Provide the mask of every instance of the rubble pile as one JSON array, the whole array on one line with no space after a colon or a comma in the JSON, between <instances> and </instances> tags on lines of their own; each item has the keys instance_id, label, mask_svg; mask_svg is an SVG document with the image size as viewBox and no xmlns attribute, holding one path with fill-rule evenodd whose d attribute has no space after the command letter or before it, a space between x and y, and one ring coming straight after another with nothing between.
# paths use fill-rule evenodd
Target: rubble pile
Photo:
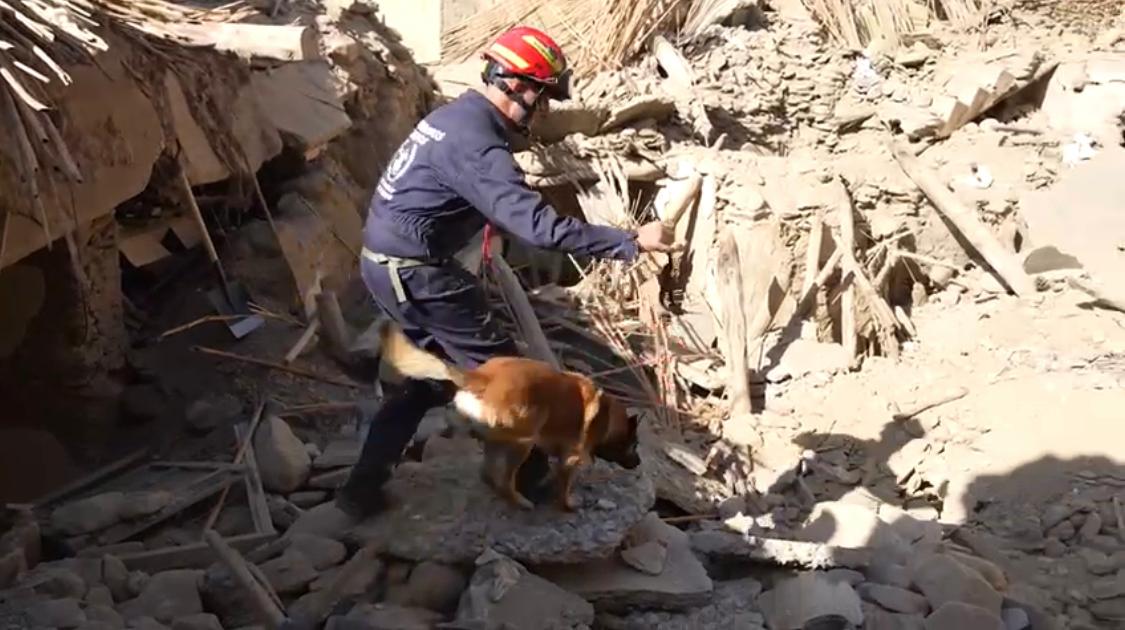
<instances>
[{"instance_id":1,"label":"rubble pile","mask_svg":"<svg viewBox=\"0 0 1125 630\"><path fill-rule=\"evenodd\" d=\"M700 27L697 37L659 36L638 63L580 82L578 101L536 120L535 143L516 155L531 184L590 222L629 225L656 217L673 223L685 253L643 257L632 267L578 261L580 281L569 287L530 279L561 277L558 260L530 255L527 266L504 261L521 253L515 243L489 269L504 322L528 354L592 375L639 414L641 466L633 472L599 460L575 480L576 512L513 509L482 481L483 449L440 409L429 413L389 484L388 510L362 523L351 523L332 501L356 463L373 403L362 363L373 356L369 307L344 309L347 273L358 250L360 215L381 164L435 99L429 78L381 23L372 3L262 3L260 19L314 26L329 64L282 64L256 78L264 93L308 109L273 111L283 145L304 167L276 189L278 218L244 225L231 247L241 279L275 281L279 266L252 267L268 252L287 266L298 290L271 293L285 336L249 338L234 352L198 347L225 364L237 395L209 392L182 410L190 442L155 456L141 450L26 506L10 506L0 543L0 627L177 630L276 628L287 622L310 629L549 628L1022 630L1117 627L1125 617L1125 479L1095 470L1077 477L1053 504L1021 504L970 484L975 442L991 428L932 412L970 395L945 381L956 368L949 358L910 393L917 401L825 399L822 408L800 407L795 396L874 376L894 384L896 368L918 364L928 341L919 322L924 305L987 320L1008 308L1031 310L1074 287L1109 309L1125 303L1087 277L1109 280L1124 244L1109 230L1087 249L1064 228L1084 222L1115 226L1112 203L1095 219L1044 212L1064 204L1048 196L1066 171L1120 166L1125 40L1098 37L1104 57L1062 58L1079 44L1038 33L1019 49L1009 46L1022 23L988 12L979 33L941 25L852 51L835 44L799 2L745 3L742 23ZM1037 354L1017 348L985 379L990 387L1032 363L1057 375L1099 372L1108 391L1125 383L1122 355L1076 351ZM833 433L837 417L854 411L886 422L873 440ZM159 387L128 396L137 423L164 415ZM829 429L827 435L805 430L815 415ZM1075 198L1086 186L1080 181L1062 192Z\"/></svg>"}]
</instances>

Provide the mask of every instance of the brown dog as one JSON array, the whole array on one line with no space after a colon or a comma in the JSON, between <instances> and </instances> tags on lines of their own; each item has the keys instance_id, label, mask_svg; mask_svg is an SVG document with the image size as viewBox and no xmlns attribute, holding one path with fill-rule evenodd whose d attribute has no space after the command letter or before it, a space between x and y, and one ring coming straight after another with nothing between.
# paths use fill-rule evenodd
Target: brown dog
<instances>
[{"instance_id":1,"label":"brown dog","mask_svg":"<svg viewBox=\"0 0 1125 630\"><path fill-rule=\"evenodd\" d=\"M401 375L409 378L451 381L457 388L453 403L459 412L473 421L475 432L489 445L503 448L486 448L486 456L500 461L485 461L485 470L499 469L497 474L486 473L484 477L501 495L524 509L532 509L534 504L516 490L516 474L534 446L538 446L560 461L556 470L557 502L563 510L572 511L577 508L570 491L576 468L596 456L632 469L641 463L637 454L637 421L627 415L619 401L604 392L589 378L573 372L559 371L544 362L518 357L495 357L473 370L462 370L417 347L390 321L380 327L382 361Z\"/></svg>"}]
</instances>

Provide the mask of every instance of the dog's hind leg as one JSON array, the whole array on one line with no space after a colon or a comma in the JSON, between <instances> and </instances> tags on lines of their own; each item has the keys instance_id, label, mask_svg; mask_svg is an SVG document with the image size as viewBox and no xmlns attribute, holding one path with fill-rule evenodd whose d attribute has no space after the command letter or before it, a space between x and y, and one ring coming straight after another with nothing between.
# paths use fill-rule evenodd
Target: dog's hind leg
<instances>
[{"instance_id":1,"label":"dog's hind leg","mask_svg":"<svg viewBox=\"0 0 1125 630\"><path fill-rule=\"evenodd\" d=\"M577 467L582 463L582 457L578 455L569 455L561 459L557 470L556 485L556 503L561 510L571 512L577 510L578 504L572 495L572 486Z\"/></svg>"},{"instance_id":2,"label":"dog's hind leg","mask_svg":"<svg viewBox=\"0 0 1125 630\"><path fill-rule=\"evenodd\" d=\"M506 498L516 505L526 510L534 509L534 504L519 492L517 485L517 481L519 469L530 453L534 445L530 442L517 442L505 445L504 464L504 485L501 491Z\"/></svg>"}]
</instances>

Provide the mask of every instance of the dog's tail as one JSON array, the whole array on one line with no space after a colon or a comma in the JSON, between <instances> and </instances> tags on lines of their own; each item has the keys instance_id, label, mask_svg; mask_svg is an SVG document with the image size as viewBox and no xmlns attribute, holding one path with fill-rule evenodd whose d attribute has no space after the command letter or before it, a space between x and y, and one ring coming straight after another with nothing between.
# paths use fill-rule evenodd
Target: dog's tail
<instances>
[{"instance_id":1,"label":"dog's tail","mask_svg":"<svg viewBox=\"0 0 1125 630\"><path fill-rule=\"evenodd\" d=\"M459 388L463 387L467 377L464 371L433 354L417 347L408 339L399 326L388 320L380 324L379 335L381 343L381 359L391 368L405 377L416 379L427 379L449 381Z\"/></svg>"}]
</instances>

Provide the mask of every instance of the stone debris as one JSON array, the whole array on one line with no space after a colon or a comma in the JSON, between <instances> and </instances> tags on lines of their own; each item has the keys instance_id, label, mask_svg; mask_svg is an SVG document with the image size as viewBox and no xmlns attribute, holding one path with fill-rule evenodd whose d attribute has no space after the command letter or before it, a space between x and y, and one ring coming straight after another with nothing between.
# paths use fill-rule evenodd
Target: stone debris
<instances>
[{"instance_id":1,"label":"stone debris","mask_svg":"<svg viewBox=\"0 0 1125 630\"><path fill-rule=\"evenodd\" d=\"M762 589L761 583L751 577L743 579L714 583L713 596L707 604L680 612L652 610L635 611L621 617L608 613L598 613L597 622L608 630L646 630L654 627L664 630L765 630L765 619L760 611L756 600Z\"/></svg>"},{"instance_id":2,"label":"stone debris","mask_svg":"<svg viewBox=\"0 0 1125 630\"><path fill-rule=\"evenodd\" d=\"M936 630L950 628L955 628L969 630L1005 630L1004 622L996 615L986 609L961 602L951 601L942 605L925 619L925 630Z\"/></svg>"},{"instance_id":3,"label":"stone debris","mask_svg":"<svg viewBox=\"0 0 1125 630\"><path fill-rule=\"evenodd\" d=\"M34 623L42 627L64 629L77 628L86 622L87 618L85 613L82 609L79 600L72 598L48 600L33 603L28 608L28 613Z\"/></svg>"},{"instance_id":4,"label":"stone debris","mask_svg":"<svg viewBox=\"0 0 1125 630\"><path fill-rule=\"evenodd\" d=\"M709 601L712 590L712 582L703 566L693 554L687 534L662 522L657 514L650 513L628 533L628 538L643 543L657 543L666 549L666 563L662 571L657 574L637 570L618 557L599 560L579 565L543 566L538 569L540 574L565 589L581 596L595 605L599 611L620 612L635 608L678 610L699 606Z\"/></svg>"},{"instance_id":5,"label":"stone debris","mask_svg":"<svg viewBox=\"0 0 1125 630\"><path fill-rule=\"evenodd\" d=\"M394 479L385 486L396 502L391 509L355 528L351 535L357 539L375 541L386 554L416 561L429 560L446 563L470 562L490 546L520 562L534 563L549 562L577 563L608 557L617 549L630 529L643 518L654 502L652 485L636 471L628 471L599 462L581 470L572 490L582 506L574 514L563 514L547 505L527 512L514 508L479 479L480 457L450 457L421 463L407 461L398 467ZM606 510L594 505L598 498L608 498L616 507ZM408 538L397 534L405 530L413 533Z\"/></svg>"},{"instance_id":6,"label":"stone debris","mask_svg":"<svg viewBox=\"0 0 1125 630\"><path fill-rule=\"evenodd\" d=\"M587 601L531 573L520 564L489 549L476 559L477 567L460 602L456 618L457 623L483 623L487 627L509 627L515 630L567 630L582 626L591 626L594 621L594 609Z\"/></svg>"}]
</instances>

